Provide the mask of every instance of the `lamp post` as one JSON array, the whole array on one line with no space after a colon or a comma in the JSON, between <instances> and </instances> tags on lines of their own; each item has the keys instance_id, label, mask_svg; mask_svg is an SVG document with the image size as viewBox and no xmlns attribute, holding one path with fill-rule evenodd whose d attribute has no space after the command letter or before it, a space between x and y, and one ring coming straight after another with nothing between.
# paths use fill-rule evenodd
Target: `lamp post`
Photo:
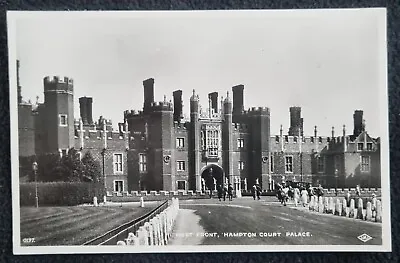
<instances>
[{"instance_id":1,"label":"lamp post","mask_svg":"<svg viewBox=\"0 0 400 263\"><path fill-rule=\"evenodd\" d=\"M35 181L35 207L37 208L39 207L38 196L38 192L37 175L38 165L36 161L32 163L32 169L34 173Z\"/></svg>"}]
</instances>

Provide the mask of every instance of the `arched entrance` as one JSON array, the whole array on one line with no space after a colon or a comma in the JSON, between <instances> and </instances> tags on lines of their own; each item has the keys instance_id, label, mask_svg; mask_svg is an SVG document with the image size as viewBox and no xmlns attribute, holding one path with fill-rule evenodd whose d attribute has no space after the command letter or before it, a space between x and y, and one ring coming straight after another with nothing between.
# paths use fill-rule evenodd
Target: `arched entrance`
<instances>
[{"instance_id":1,"label":"arched entrance","mask_svg":"<svg viewBox=\"0 0 400 263\"><path fill-rule=\"evenodd\" d=\"M216 190L216 187L220 185L223 186L224 184L224 173L222 168L218 165L214 164L211 164L204 167L201 172L202 186L202 190Z\"/></svg>"}]
</instances>

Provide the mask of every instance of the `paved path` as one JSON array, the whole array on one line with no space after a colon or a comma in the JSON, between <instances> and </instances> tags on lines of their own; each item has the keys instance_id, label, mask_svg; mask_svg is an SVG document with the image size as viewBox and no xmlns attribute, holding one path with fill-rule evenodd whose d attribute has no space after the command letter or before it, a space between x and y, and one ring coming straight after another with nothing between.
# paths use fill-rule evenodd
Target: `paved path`
<instances>
[{"instance_id":1,"label":"paved path","mask_svg":"<svg viewBox=\"0 0 400 263\"><path fill-rule=\"evenodd\" d=\"M380 245L382 241L382 231L381 224L308 211L308 208L295 207L291 205L285 207L278 203L274 197L269 197L257 202L250 198L242 198L231 201L220 202L216 199L192 200L180 201L181 209L173 235L175 240L169 244L184 244L191 245L195 244L214 245L361 245L365 244L372 245ZM356 238L365 233L373 238L365 243Z\"/></svg>"}]
</instances>

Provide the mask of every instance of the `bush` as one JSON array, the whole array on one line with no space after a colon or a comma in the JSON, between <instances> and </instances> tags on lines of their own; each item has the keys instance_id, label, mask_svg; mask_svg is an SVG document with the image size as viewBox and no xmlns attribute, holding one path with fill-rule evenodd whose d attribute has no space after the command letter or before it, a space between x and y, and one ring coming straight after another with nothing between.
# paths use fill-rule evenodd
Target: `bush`
<instances>
[{"instance_id":1,"label":"bush","mask_svg":"<svg viewBox=\"0 0 400 263\"><path fill-rule=\"evenodd\" d=\"M101 201L104 194L105 193L103 185L94 183L70 182L51 182L47 183L43 182L38 182L38 192L39 206L72 206L87 203L93 203L93 196L97 196L98 200ZM20 184L20 206L35 206L35 182L32 183L24 183Z\"/></svg>"}]
</instances>

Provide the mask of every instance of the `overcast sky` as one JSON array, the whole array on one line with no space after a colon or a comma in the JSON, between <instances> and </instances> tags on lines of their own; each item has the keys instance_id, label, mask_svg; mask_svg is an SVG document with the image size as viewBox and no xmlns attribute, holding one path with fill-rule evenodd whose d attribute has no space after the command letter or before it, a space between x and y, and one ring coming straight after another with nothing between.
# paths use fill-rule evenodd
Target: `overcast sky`
<instances>
[{"instance_id":1,"label":"overcast sky","mask_svg":"<svg viewBox=\"0 0 400 263\"><path fill-rule=\"evenodd\" d=\"M271 134L278 134L281 123L285 133L289 130L289 106L302 106L305 134L311 135L316 124L320 135L330 135L331 127L335 126L337 135L341 135L342 124L346 124L348 133L353 132L353 112L357 109L363 109L367 130L374 136L379 136L379 91L384 87L384 77L378 70L384 65L379 65L379 49L383 47L382 32L378 18L383 13L372 10L350 11L321 11L241 12L143 12L111 14L85 13L55 13L28 15L17 20L17 56L21 63L20 76L23 99L35 101L37 94L43 102L43 77L50 75L68 76L74 78L75 118L79 118L79 96L93 96L93 117L96 121L100 115L110 118L115 125L123 120L123 111L129 109L141 110L143 105L143 80L151 77L155 78L155 100L172 99L172 91L179 89L183 90L184 113L189 115L189 98L194 88L200 95L201 104L207 107L207 94L214 91L225 97L233 85L245 84L244 96L245 108L262 106L271 108Z\"/></svg>"}]
</instances>

